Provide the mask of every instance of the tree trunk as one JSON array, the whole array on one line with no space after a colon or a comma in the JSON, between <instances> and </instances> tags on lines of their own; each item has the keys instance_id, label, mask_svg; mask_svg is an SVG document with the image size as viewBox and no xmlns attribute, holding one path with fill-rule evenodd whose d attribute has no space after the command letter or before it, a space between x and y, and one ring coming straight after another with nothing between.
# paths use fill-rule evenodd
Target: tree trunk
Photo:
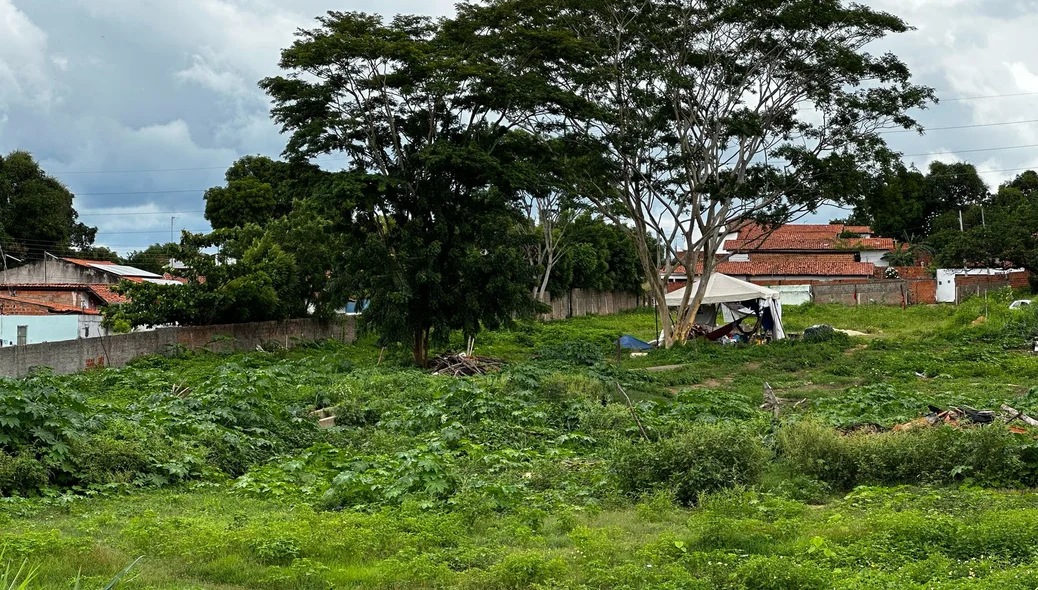
<instances>
[{"instance_id":1,"label":"tree trunk","mask_svg":"<svg viewBox=\"0 0 1038 590\"><path fill-rule=\"evenodd\" d=\"M428 368L429 338L429 330L426 328L419 328L415 330L413 344L413 356L414 360L419 367L424 368Z\"/></svg>"}]
</instances>

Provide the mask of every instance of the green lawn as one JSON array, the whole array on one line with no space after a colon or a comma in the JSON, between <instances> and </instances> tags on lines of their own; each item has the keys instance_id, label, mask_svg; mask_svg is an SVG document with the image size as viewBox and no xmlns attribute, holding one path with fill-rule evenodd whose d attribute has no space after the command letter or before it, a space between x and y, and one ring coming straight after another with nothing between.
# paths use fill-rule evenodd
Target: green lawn
<instances>
[{"instance_id":1,"label":"green lawn","mask_svg":"<svg viewBox=\"0 0 1038 590\"><path fill-rule=\"evenodd\" d=\"M410 367L404 348L378 349L370 335L354 346L322 345L286 352L143 359L124 369L0 384L0 492L0 562L37 568L36 588L99 588L139 556L144 556L118 587L166 589L326 588L703 588L760 589L889 588L1037 588L1038 584L1038 432L1013 433L1004 425L873 433L925 414L928 405L994 408L1005 402L1038 415L1038 358L1026 349L1038 326L1036 312L1009 312L999 299L947 306L908 308L813 306L785 310L791 332L820 322L867 333L866 337L739 347L695 343L617 362L611 342L622 333L652 339L655 315L648 311L518 326L478 337L476 353L510 360L502 374L470 379L434 377ZM758 409L766 382L782 397L807 401L785 410L780 422ZM309 413L318 406L337 416L338 429L319 430ZM460 336L446 348L462 349Z\"/></svg>"}]
</instances>

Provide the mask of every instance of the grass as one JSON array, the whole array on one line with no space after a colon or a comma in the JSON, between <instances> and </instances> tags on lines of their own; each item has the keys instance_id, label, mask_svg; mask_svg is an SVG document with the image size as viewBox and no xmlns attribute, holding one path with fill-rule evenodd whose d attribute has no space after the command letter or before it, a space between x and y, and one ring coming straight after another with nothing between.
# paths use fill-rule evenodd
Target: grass
<instances>
[{"instance_id":1,"label":"grass","mask_svg":"<svg viewBox=\"0 0 1038 590\"><path fill-rule=\"evenodd\" d=\"M1026 351L1026 331L1038 331L1038 318L1011 312L989 299L984 323L984 303L908 308L813 306L785 310L790 332L821 323L868 333L868 337L738 348L696 344L615 362L611 342L622 333L652 339L655 316L645 311L516 327L478 337L476 352L512 361L505 375L463 380L431 377L408 367L409 350L390 348L382 357L370 335L353 347L324 346L271 354L193 355L177 359L143 359L128 368L61 378L56 383L82 393L96 411L135 417L139 400L177 384L200 398L249 384L257 395L291 407L326 399L342 426L315 440L303 421L288 428L277 453L258 456L241 478L211 465L166 486L123 472L120 486L50 487L31 497L0 498L0 572L1 589L22 584L30 568L29 588L103 588L140 555L145 557L120 581L118 588L164 589L327 588L724 588L729 589L918 588L1038 588L1038 494L1030 488L1038 478L1038 431L1016 436L1000 430L844 437L834 431L872 422L886 427L915 418L930 404L991 408L1005 402L1038 413L1038 357ZM702 448L707 433L715 440L748 440L755 468L730 481L683 449ZM784 397L810 400L775 423L757 408L765 381ZM176 453L203 454L207 439L184 439L162 421ZM651 443L644 440L615 384L623 383ZM953 447L961 464L929 469ZM721 443L737 462L740 446ZM656 454L647 445L664 445L671 455ZM645 369L677 364L668 372ZM460 337L446 348L462 349Z\"/></svg>"}]
</instances>

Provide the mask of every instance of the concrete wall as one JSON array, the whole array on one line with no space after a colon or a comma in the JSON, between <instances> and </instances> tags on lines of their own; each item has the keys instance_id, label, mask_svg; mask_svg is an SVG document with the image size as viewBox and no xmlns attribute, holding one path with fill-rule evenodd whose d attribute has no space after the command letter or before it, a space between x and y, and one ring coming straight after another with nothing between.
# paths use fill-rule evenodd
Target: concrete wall
<instances>
[{"instance_id":1,"label":"concrete wall","mask_svg":"<svg viewBox=\"0 0 1038 590\"><path fill-rule=\"evenodd\" d=\"M787 285L785 286L776 286L772 288L780 292L781 296L780 300L782 307L796 306L814 301L810 285Z\"/></svg>"},{"instance_id":2,"label":"concrete wall","mask_svg":"<svg viewBox=\"0 0 1038 590\"><path fill-rule=\"evenodd\" d=\"M27 344L35 344L68 340L73 340L79 337L80 315L69 314L71 315L0 315L0 346L13 346L17 344L17 334L19 326L26 326Z\"/></svg>"},{"instance_id":3,"label":"concrete wall","mask_svg":"<svg viewBox=\"0 0 1038 590\"><path fill-rule=\"evenodd\" d=\"M877 281L876 282L856 284L838 284L828 285L820 284L812 286L814 302L819 304L832 303L841 303L852 306L872 304L889 305L907 305L908 292L904 281Z\"/></svg>"},{"instance_id":4,"label":"concrete wall","mask_svg":"<svg viewBox=\"0 0 1038 590\"><path fill-rule=\"evenodd\" d=\"M120 367L137 357L153 354L168 354L180 347L194 350L205 349L217 351L252 350L261 345L272 345L273 341L283 346L292 347L301 342L332 339L352 343L355 338L355 318L346 318L333 322L323 323L307 319L233 325L171 328L98 338L91 338L22 346L0 347L0 377L23 377L35 366L51 367L58 374L68 374L101 366Z\"/></svg>"},{"instance_id":5,"label":"concrete wall","mask_svg":"<svg viewBox=\"0 0 1038 590\"><path fill-rule=\"evenodd\" d=\"M601 292L583 289L573 289L566 295L550 299L548 303L552 309L550 313L541 315L541 319L547 321L592 315L607 315L637 308L648 304L647 298L628 293L612 292Z\"/></svg>"},{"instance_id":6,"label":"concrete wall","mask_svg":"<svg viewBox=\"0 0 1038 590\"><path fill-rule=\"evenodd\" d=\"M0 271L0 283L42 284L47 283L86 284L114 284L120 281L116 278L101 271L48 257L46 260L6 271Z\"/></svg>"}]
</instances>

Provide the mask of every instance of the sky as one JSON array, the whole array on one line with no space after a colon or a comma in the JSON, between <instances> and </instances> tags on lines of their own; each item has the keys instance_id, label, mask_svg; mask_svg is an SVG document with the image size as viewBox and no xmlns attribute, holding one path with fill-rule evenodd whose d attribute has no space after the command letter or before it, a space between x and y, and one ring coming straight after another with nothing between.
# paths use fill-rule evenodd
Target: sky
<instances>
[{"instance_id":1,"label":"sky","mask_svg":"<svg viewBox=\"0 0 1038 590\"><path fill-rule=\"evenodd\" d=\"M77 195L75 205L85 223L99 227L98 243L124 253L170 239L170 230L205 231L203 191L222 182L223 172L237 158L251 153L278 157L286 141L269 117L269 102L256 82L278 72L279 51L292 43L294 32L328 10L449 15L450 0L0 0L0 153L26 149ZM991 187L1038 164L1038 86L1038 0L867 0L864 4L898 15L916 30L886 39L868 49L873 52L894 51L908 64L917 82L936 88L942 103L915 115L930 131L924 136L899 132L886 136L889 144L922 170L933 160L973 162ZM804 221L825 222L844 213L826 208Z\"/></svg>"}]
</instances>

